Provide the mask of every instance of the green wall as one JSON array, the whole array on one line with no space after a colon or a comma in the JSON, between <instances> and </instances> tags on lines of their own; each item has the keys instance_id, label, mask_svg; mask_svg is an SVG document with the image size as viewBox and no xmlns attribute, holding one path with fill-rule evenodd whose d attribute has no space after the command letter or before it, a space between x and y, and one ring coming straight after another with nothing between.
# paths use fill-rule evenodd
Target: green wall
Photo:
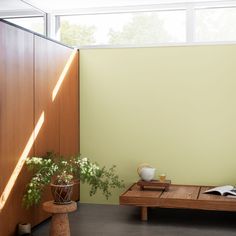
<instances>
[{"instance_id":1,"label":"green wall","mask_svg":"<svg viewBox=\"0 0 236 236\"><path fill-rule=\"evenodd\" d=\"M173 183L186 184L208 184L212 185L225 184L236 184L236 45L219 45L217 46L193 46L125 49L85 49L80 51L81 107L81 153L103 165L109 166L116 164L120 177L124 179L127 187L138 179L136 168L141 163L146 162L157 168L157 175L164 172ZM88 186L82 184L81 191L81 202L100 203L118 203L118 197L121 190L115 191L112 198L108 201L99 194L91 198L88 194Z\"/></svg>"}]
</instances>

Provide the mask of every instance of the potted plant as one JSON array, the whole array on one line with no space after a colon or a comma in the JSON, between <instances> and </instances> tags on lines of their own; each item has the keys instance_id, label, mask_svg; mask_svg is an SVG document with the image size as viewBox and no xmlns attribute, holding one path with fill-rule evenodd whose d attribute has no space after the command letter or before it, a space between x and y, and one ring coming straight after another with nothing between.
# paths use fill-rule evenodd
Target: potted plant
<instances>
[{"instance_id":1,"label":"potted plant","mask_svg":"<svg viewBox=\"0 0 236 236\"><path fill-rule=\"evenodd\" d=\"M97 163L92 162L86 158L82 158L79 154L79 156L67 158L59 156L52 152L48 152L45 156L39 157L33 157L27 158L26 163L29 170L33 171L33 176L27 186L26 191L23 198L23 205L27 208L36 204L40 203L40 202L44 188L51 183L51 189L55 204L67 204L71 202L71 196L73 185L79 180L83 183L88 183L91 187L90 191L90 195L94 195L99 188L107 199L111 194L111 189L116 187L120 188L124 187L123 180L120 180L118 176L115 172L115 165L108 169L104 167L100 167Z\"/></svg>"}]
</instances>

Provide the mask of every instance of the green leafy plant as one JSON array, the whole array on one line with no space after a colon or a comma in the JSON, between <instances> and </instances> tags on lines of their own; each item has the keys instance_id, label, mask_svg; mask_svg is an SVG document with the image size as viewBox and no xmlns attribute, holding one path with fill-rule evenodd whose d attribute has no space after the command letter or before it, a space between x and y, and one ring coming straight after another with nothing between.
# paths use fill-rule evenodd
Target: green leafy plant
<instances>
[{"instance_id":1,"label":"green leafy plant","mask_svg":"<svg viewBox=\"0 0 236 236\"><path fill-rule=\"evenodd\" d=\"M27 158L26 163L29 170L33 171L33 176L27 187L26 191L23 198L23 205L27 208L40 203L41 199L45 186L51 183L58 185L65 184L70 184L74 182L79 179L83 183L88 183L90 186L90 196L94 195L97 191L97 190L101 190L107 199L111 196L111 190L114 188L123 188L124 186L123 180L120 180L118 175L115 172L115 165L108 169L105 167L101 167L96 163L92 162L87 158L82 158L81 156L66 158L59 156L52 152L48 152L45 156L39 157L33 157Z\"/></svg>"}]
</instances>

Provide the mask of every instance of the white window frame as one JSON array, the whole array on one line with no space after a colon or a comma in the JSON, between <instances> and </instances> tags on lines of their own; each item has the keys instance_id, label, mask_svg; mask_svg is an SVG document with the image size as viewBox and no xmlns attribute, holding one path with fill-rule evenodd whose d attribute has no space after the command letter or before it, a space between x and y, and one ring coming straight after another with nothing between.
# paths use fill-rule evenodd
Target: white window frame
<instances>
[{"instance_id":1,"label":"white window frame","mask_svg":"<svg viewBox=\"0 0 236 236\"><path fill-rule=\"evenodd\" d=\"M58 40L56 32L59 26L59 16L87 15L108 14L116 13L147 12L152 12L178 10L186 10L186 42L180 43L159 43L152 45L126 45L100 45L82 46L78 47L83 49L90 48L133 48L152 47L175 46L203 45L211 45L232 44L236 44L236 41L232 41L202 42L195 42L195 14L196 10L201 9L227 8L236 8L236 0L221 1L223 0L204 2L187 2L187 0L182 0L186 2L180 3L154 4L150 5L131 6L117 7L90 8L78 9L73 9L65 11L58 11L53 13L49 13L45 14L46 36Z\"/></svg>"},{"instance_id":2,"label":"white window frame","mask_svg":"<svg viewBox=\"0 0 236 236\"><path fill-rule=\"evenodd\" d=\"M37 18L41 17L43 18L44 26L44 31L43 35L47 36L47 25L46 27L47 23L46 25L47 20L46 19L46 15L27 15L21 14L23 15L11 16L13 15L8 16L0 17L5 20L12 19L13 19L30 18L28 19L33 18ZM30 28L29 30L31 31Z\"/></svg>"}]
</instances>

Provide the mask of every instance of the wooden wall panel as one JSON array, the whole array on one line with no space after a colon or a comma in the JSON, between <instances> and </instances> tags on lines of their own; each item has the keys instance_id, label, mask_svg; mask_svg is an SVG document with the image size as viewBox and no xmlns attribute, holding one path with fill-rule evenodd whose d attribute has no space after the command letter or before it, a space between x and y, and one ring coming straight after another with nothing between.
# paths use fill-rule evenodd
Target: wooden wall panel
<instances>
[{"instance_id":1,"label":"wooden wall panel","mask_svg":"<svg viewBox=\"0 0 236 236\"><path fill-rule=\"evenodd\" d=\"M21 201L24 192L25 186L29 178L29 175L24 168L19 174L17 170L15 173L16 181L13 177L13 172L17 165L29 139L33 131L33 64L33 35L29 33L16 28L7 24L0 22L0 200L0 204L2 211L0 208L0 235L8 236L14 234L17 223L30 219L30 212L22 208ZM9 197L6 190L7 185L11 191ZM11 178L12 184L6 185ZM6 201L4 205L4 198Z\"/></svg>"},{"instance_id":2,"label":"wooden wall panel","mask_svg":"<svg viewBox=\"0 0 236 236\"><path fill-rule=\"evenodd\" d=\"M45 151L59 151L59 102L57 99L52 103L52 93L55 86L61 70L59 61L60 59L60 55L57 55L56 44L41 37L35 36L35 121L38 120L43 111L44 113L44 124L37 139L35 143L35 155L41 155L45 154Z\"/></svg>"},{"instance_id":3,"label":"wooden wall panel","mask_svg":"<svg viewBox=\"0 0 236 236\"><path fill-rule=\"evenodd\" d=\"M79 153L79 110L79 56L77 51L73 51L68 62L69 67L64 80L61 86L59 95L60 101L60 154L66 156L72 156ZM73 191L73 199L79 200L80 192L80 186L75 184Z\"/></svg>"},{"instance_id":4,"label":"wooden wall panel","mask_svg":"<svg viewBox=\"0 0 236 236\"><path fill-rule=\"evenodd\" d=\"M79 135L78 137L79 129L79 120L78 116L79 104L79 87L78 72L79 64L78 53L71 53L72 59L71 63L65 78L62 84L60 94L59 93L60 101L60 151L61 155L73 155L79 152Z\"/></svg>"},{"instance_id":5,"label":"wooden wall panel","mask_svg":"<svg viewBox=\"0 0 236 236\"><path fill-rule=\"evenodd\" d=\"M2 206L4 190L20 158L29 138L43 113L44 115L44 120L37 136L32 147L26 155L42 155L49 151L53 151L59 154L68 155L73 155L78 153L79 149L78 139L79 135L78 130L78 51L64 46L13 26L0 21L0 195L0 207ZM44 212L40 206L27 210L23 209L21 203L25 188L30 178L30 174L24 166L18 176L12 181L14 185L10 194L0 213L0 235L8 236L15 234L17 224L21 222L30 222L33 226L46 219L49 215ZM49 187L48 187L44 196L44 200L50 199L51 195ZM73 199L79 199L78 185Z\"/></svg>"},{"instance_id":6,"label":"wooden wall panel","mask_svg":"<svg viewBox=\"0 0 236 236\"><path fill-rule=\"evenodd\" d=\"M37 156L51 150L64 155L73 154L78 150L78 51L69 48L37 36L35 36L35 120L37 120L44 111L45 119L44 125L35 143L35 150Z\"/></svg>"},{"instance_id":7,"label":"wooden wall panel","mask_svg":"<svg viewBox=\"0 0 236 236\"><path fill-rule=\"evenodd\" d=\"M78 93L78 52L53 42L37 36L35 36L35 121L39 118L43 111L45 119L44 124L35 142L35 155L42 155L49 151L53 151L62 155L74 154L78 152ZM40 208L37 213L36 222L40 221L47 216ZM48 188L43 199L46 200L52 197L49 189Z\"/></svg>"}]
</instances>

